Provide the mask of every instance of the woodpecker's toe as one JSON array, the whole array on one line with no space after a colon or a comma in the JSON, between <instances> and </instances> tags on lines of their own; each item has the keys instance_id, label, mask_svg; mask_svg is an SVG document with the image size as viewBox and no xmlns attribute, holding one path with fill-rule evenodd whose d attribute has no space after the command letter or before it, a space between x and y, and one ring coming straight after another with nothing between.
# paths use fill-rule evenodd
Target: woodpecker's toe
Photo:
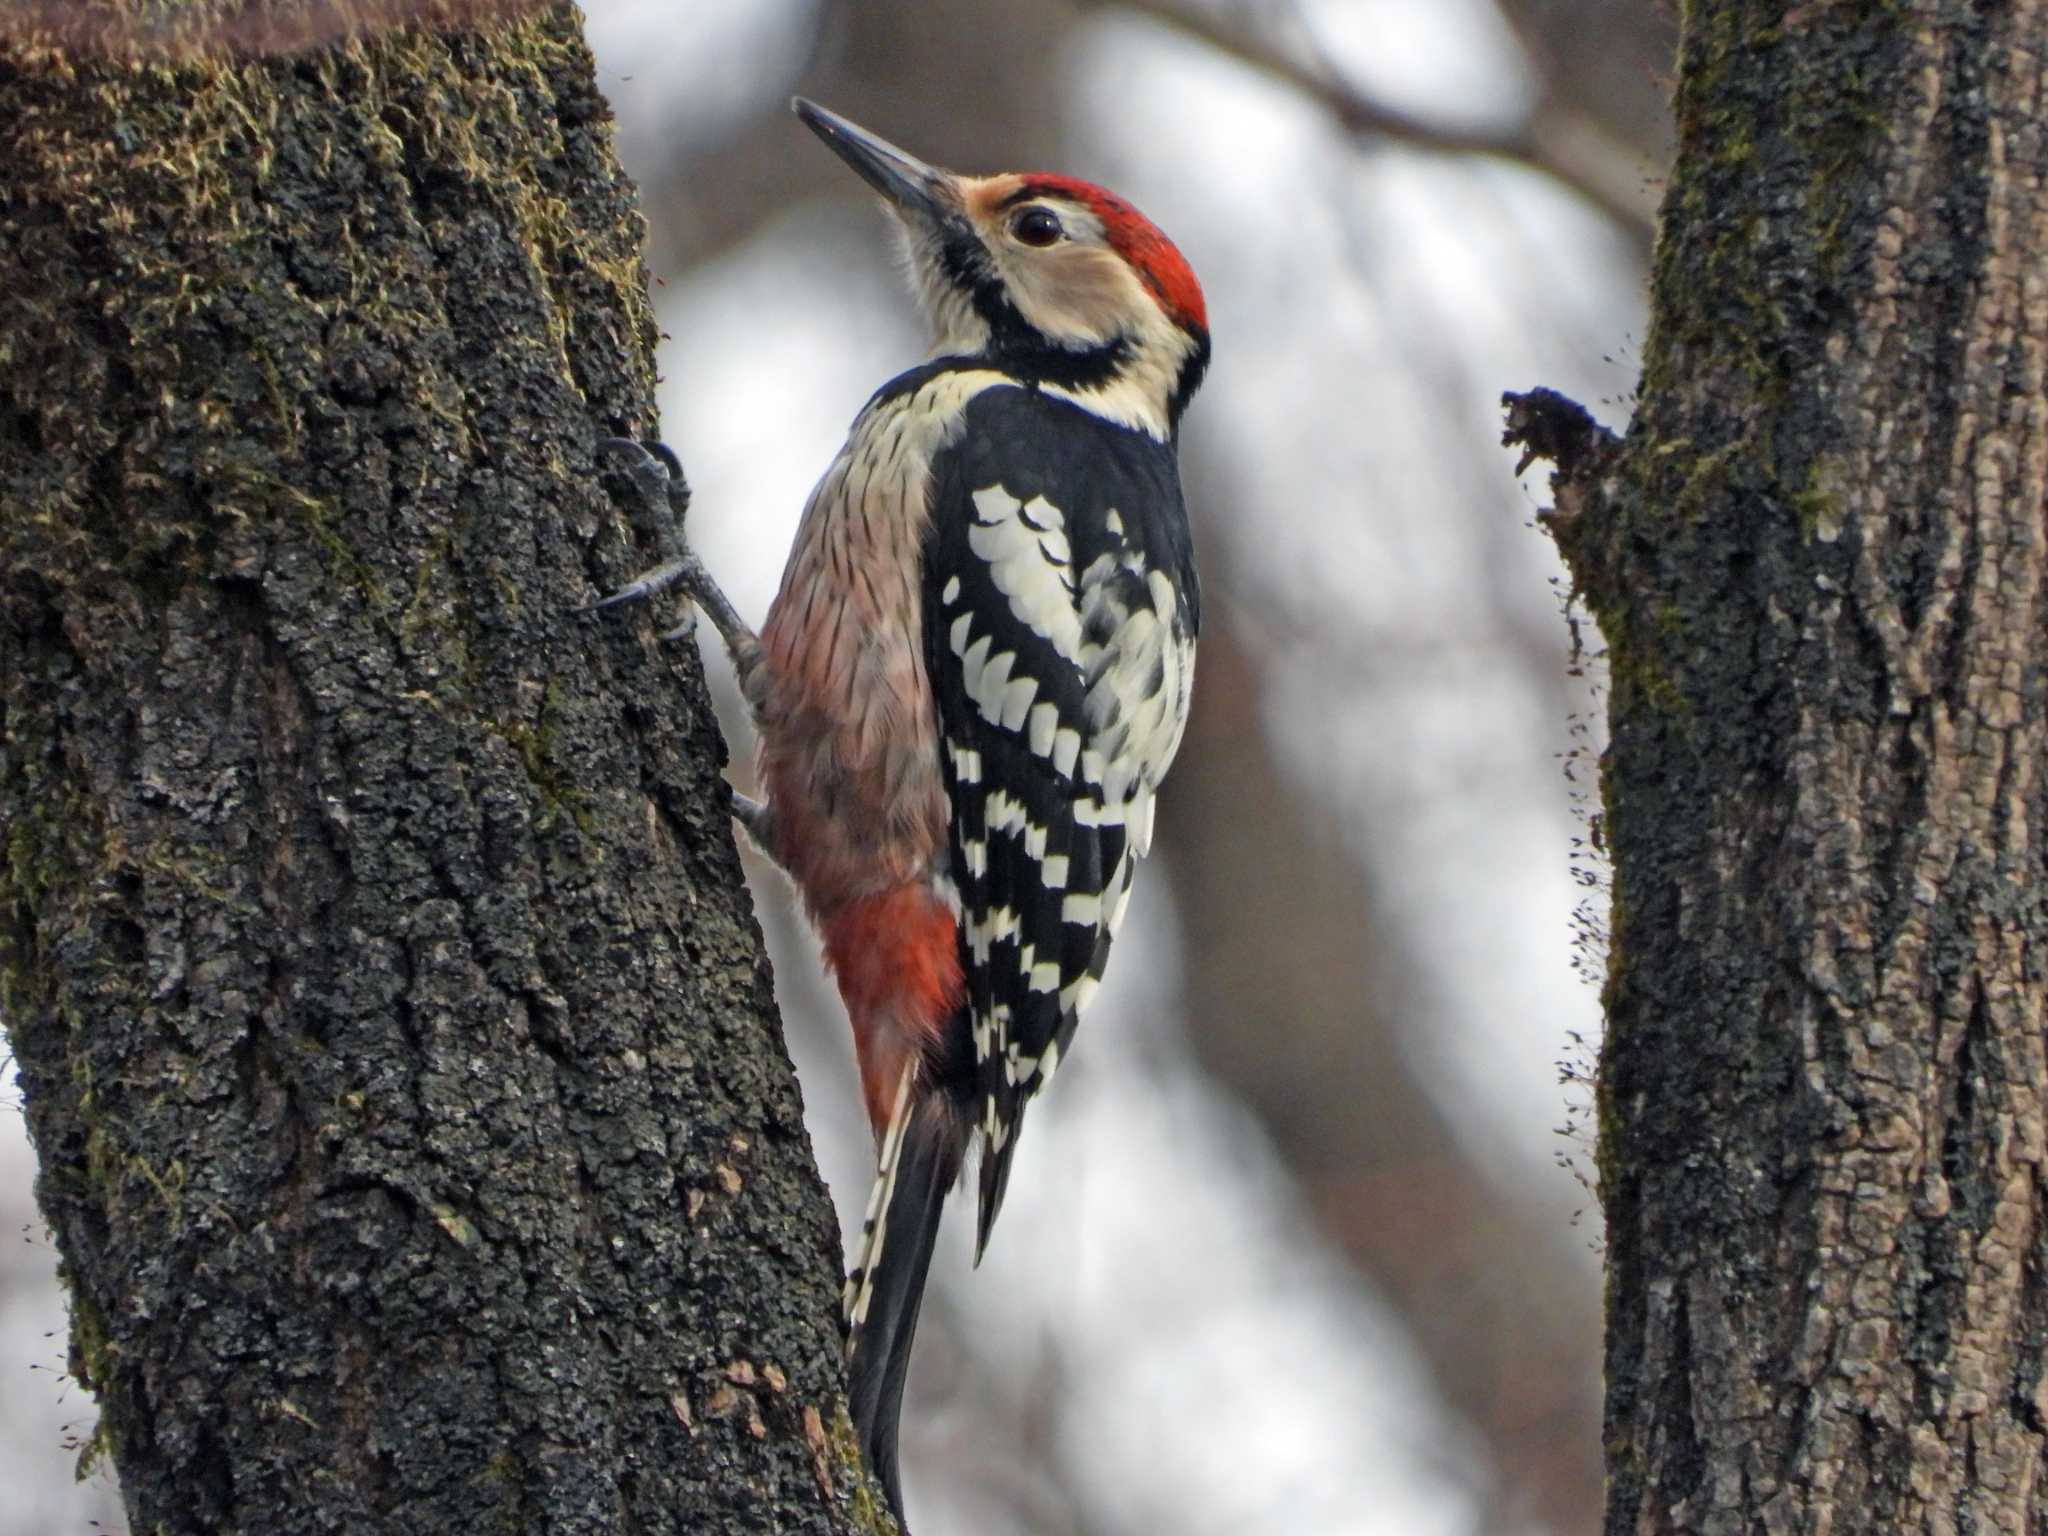
<instances>
[{"instance_id":1,"label":"woodpecker's toe","mask_svg":"<svg viewBox=\"0 0 2048 1536\"><path fill-rule=\"evenodd\" d=\"M597 611L648 598L679 585L686 587L693 572L702 572L695 559L687 557L668 561L644 572L619 589L575 610L580 613Z\"/></svg>"},{"instance_id":2,"label":"woodpecker's toe","mask_svg":"<svg viewBox=\"0 0 2048 1536\"><path fill-rule=\"evenodd\" d=\"M608 437L600 444L605 453L618 462L654 525L654 533L665 557L662 563L639 574L623 587L575 611L590 612L649 598L672 588L680 588L694 603L711 584L707 573L688 548L682 525L691 495L676 454L660 441L641 442L621 437ZM695 612L690 609L675 628L661 635L664 640L686 637L694 632Z\"/></svg>"},{"instance_id":3,"label":"woodpecker's toe","mask_svg":"<svg viewBox=\"0 0 2048 1536\"><path fill-rule=\"evenodd\" d=\"M619 437L608 437L602 443L604 450L620 461L644 499L660 504L679 515L687 505L690 492L677 455L667 445L656 440L640 441Z\"/></svg>"},{"instance_id":4,"label":"woodpecker's toe","mask_svg":"<svg viewBox=\"0 0 2048 1536\"><path fill-rule=\"evenodd\" d=\"M680 622L660 636L664 640L678 640L694 635L696 611L707 613L731 653L743 684L751 671L758 643L727 597L687 545L684 524L691 494L675 453L661 442L609 437L600 446L621 467L653 524L652 533L664 558L661 563L638 575L623 587L575 611L589 612L645 599L671 589L679 590L692 606L685 608Z\"/></svg>"}]
</instances>

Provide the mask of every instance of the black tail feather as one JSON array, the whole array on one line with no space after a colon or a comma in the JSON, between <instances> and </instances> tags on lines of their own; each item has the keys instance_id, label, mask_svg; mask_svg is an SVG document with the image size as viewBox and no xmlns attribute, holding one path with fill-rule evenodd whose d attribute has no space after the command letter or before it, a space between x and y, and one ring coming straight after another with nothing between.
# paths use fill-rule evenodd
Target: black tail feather
<instances>
[{"instance_id":1,"label":"black tail feather","mask_svg":"<svg viewBox=\"0 0 2048 1536\"><path fill-rule=\"evenodd\" d=\"M1028 1100L1025 1093L1013 1090L1007 1102L998 1107L1005 1118L1006 1132L1003 1144L999 1149L985 1138L982 1143L982 1151L974 1262L978 1267L985 1252L994 1224L1003 1204L1013 1156Z\"/></svg>"},{"instance_id":2,"label":"black tail feather","mask_svg":"<svg viewBox=\"0 0 2048 1536\"><path fill-rule=\"evenodd\" d=\"M884 1209L874 1216L851 1287L854 1297L865 1296L865 1311L854 1319L850 1342L849 1399L868 1467L881 1484L900 1525L904 1517L897 1457L900 1409L917 1321L944 1202L961 1169L964 1148L956 1117L947 1107L928 1099L911 1108Z\"/></svg>"}]
</instances>

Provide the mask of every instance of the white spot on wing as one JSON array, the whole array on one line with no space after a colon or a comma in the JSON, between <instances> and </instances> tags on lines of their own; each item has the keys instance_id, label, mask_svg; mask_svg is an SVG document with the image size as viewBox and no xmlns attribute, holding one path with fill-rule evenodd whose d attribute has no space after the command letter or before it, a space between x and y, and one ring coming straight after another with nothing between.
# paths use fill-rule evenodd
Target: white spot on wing
<instances>
[{"instance_id":1,"label":"white spot on wing","mask_svg":"<svg viewBox=\"0 0 2048 1536\"><path fill-rule=\"evenodd\" d=\"M1016 731L1024 725L1027 712L1037 691L1037 682L1029 676L1011 679L1002 703L1000 724L1007 730Z\"/></svg>"},{"instance_id":2,"label":"white spot on wing","mask_svg":"<svg viewBox=\"0 0 2048 1536\"><path fill-rule=\"evenodd\" d=\"M1077 894L1066 895L1062 900L1061 915L1063 923L1087 926L1098 926L1102 917L1102 900L1099 894Z\"/></svg>"},{"instance_id":3,"label":"white spot on wing","mask_svg":"<svg viewBox=\"0 0 2048 1536\"><path fill-rule=\"evenodd\" d=\"M1150 793L1139 795L1132 803L1126 818L1127 836L1131 853L1136 857L1143 857L1148 854L1153 834L1155 800Z\"/></svg>"},{"instance_id":4,"label":"white spot on wing","mask_svg":"<svg viewBox=\"0 0 2048 1536\"><path fill-rule=\"evenodd\" d=\"M969 548L988 565L993 584L1008 598L1013 617L1049 643L1060 656L1072 662L1081 648L1081 619L1074 602L1069 550L1061 511L1040 497L1025 505L998 484L973 492L976 520L968 529Z\"/></svg>"},{"instance_id":5,"label":"white spot on wing","mask_svg":"<svg viewBox=\"0 0 2048 1536\"><path fill-rule=\"evenodd\" d=\"M983 718L994 724L1000 724L1011 671L1017 660L1016 652L1005 651L990 659L978 672L969 690Z\"/></svg>"},{"instance_id":6,"label":"white spot on wing","mask_svg":"<svg viewBox=\"0 0 2048 1536\"><path fill-rule=\"evenodd\" d=\"M1121 825L1124 814L1121 804L1106 804L1102 801L1083 798L1073 802L1072 809L1076 825L1092 827Z\"/></svg>"},{"instance_id":7,"label":"white spot on wing","mask_svg":"<svg viewBox=\"0 0 2048 1536\"><path fill-rule=\"evenodd\" d=\"M1005 906L991 911L985 926L991 942L1015 942L1018 936L1020 923L1017 912L1012 908Z\"/></svg>"},{"instance_id":8,"label":"white spot on wing","mask_svg":"<svg viewBox=\"0 0 2048 1536\"><path fill-rule=\"evenodd\" d=\"M1062 1058L1058 1041L1050 1041L1046 1046L1039 1060L1038 1075L1040 1092L1049 1083Z\"/></svg>"},{"instance_id":9,"label":"white spot on wing","mask_svg":"<svg viewBox=\"0 0 2048 1536\"><path fill-rule=\"evenodd\" d=\"M978 695L982 675L993 638L985 635L976 639L961 656L961 668L963 687L970 698Z\"/></svg>"},{"instance_id":10,"label":"white spot on wing","mask_svg":"<svg viewBox=\"0 0 2048 1536\"><path fill-rule=\"evenodd\" d=\"M1069 726L1056 731L1053 744L1053 759L1056 769L1064 776L1071 777L1080 748L1081 740L1078 732Z\"/></svg>"},{"instance_id":11,"label":"white spot on wing","mask_svg":"<svg viewBox=\"0 0 2048 1536\"><path fill-rule=\"evenodd\" d=\"M1030 712L1028 742L1033 753L1041 757L1050 757L1053 752L1054 740L1059 718L1057 706L1049 702L1037 704Z\"/></svg>"}]
</instances>

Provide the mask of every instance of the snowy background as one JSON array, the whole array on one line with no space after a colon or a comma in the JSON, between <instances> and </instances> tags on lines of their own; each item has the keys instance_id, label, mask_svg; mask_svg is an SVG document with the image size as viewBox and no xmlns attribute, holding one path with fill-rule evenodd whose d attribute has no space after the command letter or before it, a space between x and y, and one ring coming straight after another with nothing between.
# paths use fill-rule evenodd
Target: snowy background
<instances>
[{"instance_id":1,"label":"snowy background","mask_svg":"<svg viewBox=\"0 0 2048 1536\"><path fill-rule=\"evenodd\" d=\"M1547 383L1624 420L1666 133L1662 87L1669 19L1638 0L1331 0L830 4L823 0L592 0L587 28L647 212L664 331L662 425L697 490L692 539L746 615L764 612L805 495L867 393L923 350L874 200L785 110L799 89L927 158L965 170L1059 170L1113 186L1170 232L1205 284L1216 362L1182 434L1206 593L1197 711L1108 983L1022 1144L1002 1225L978 1273L961 1218L942 1240L905 1419L904 1458L912 1524L928 1532L1338 1536L1593 1531L1598 1513L1598 1233L1561 1066L1589 1060L1598 997L1573 968L1586 809L1565 769L1598 702L1569 662L1556 559L1499 443L1499 392ZM69 1442L91 1428L91 1400L64 1377L63 1302L29 1193L34 1163L11 1100L0 1118L0 1536L124 1529L109 1475L75 1486ZM864 1204L869 1156L843 1018L773 877L756 883L822 1165L850 1230Z\"/></svg>"}]
</instances>

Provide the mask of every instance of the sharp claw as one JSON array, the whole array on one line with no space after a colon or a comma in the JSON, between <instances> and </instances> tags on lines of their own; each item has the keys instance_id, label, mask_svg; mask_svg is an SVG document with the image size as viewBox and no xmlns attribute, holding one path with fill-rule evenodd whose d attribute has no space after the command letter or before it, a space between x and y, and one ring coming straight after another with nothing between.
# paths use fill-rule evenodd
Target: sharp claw
<instances>
[{"instance_id":1,"label":"sharp claw","mask_svg":"<svg viewBox=\"0 0 2048 1536\"><path fill-rule=\"evenodd\" d=\"M606 438L602 446L624 469L635 482L642 495L659 505L669 500L672 489L680 486L679 478L664 459L651 452L642 444L623 438ZM674 456L664 447L663 451L671 460ZM687 487L682 487L683 494L687 496Z\"/></svg>"},{"instance_id":2,"label":"sharp claw","mask_svg":"<svg viewBox=\"0 0 2048 1536\"><path fill-rule=\"evenodd\" d=\"M687 498L689 491L679 459L672 448L657 440L643 442L621 437L604 438L599 446L623 463L634 478L650 481Z\"/></svg>"},{"instance_id":3,"label":"sharp claw","mask_svg":"<svg viewBox=\"0 0 2048 1536\"><path fill-rule=\"evenodd\" d=\"M689 574L692 562L672 561L645 572L622 588L575 610L580 613L593 612L649 597L674 585Z\"/></svg>"},{"instance_id":4,"label":"sharp claw","mask_svg":"<svg viewBox=\"0 0 2048 1536\"><path fill-rule=\"evenodd\" d=\"M600 442L601 450L619 463L622 470L631 478L641 498L657 516L665 509L672 525L663 532L662 547L672 557L650 570L644 571L622 588L574 611L585 614L644 599L678 586L695 606L708 594L722 604L724 600L684 542L682 529L691 494L675 452L659 441L642 442L622 437L604 437ZM675 640L694 634L697 608L691 606L681 624L660 636L664 640ZM720 618L721 608L712 615L724 633L727 620Z\"/></svg>"},{"instance_id":5,"label":"sharp claw","mask_svg":"<svg viewBox=\"0 0 2048 1536\"><path fill-rule=\"evenodd\" d=\"M658 460L665 469L670 480L681 485L685 479L679 457L665 442L655 439L637 444L650 456Z\"/></svg>"}]
</instances>

